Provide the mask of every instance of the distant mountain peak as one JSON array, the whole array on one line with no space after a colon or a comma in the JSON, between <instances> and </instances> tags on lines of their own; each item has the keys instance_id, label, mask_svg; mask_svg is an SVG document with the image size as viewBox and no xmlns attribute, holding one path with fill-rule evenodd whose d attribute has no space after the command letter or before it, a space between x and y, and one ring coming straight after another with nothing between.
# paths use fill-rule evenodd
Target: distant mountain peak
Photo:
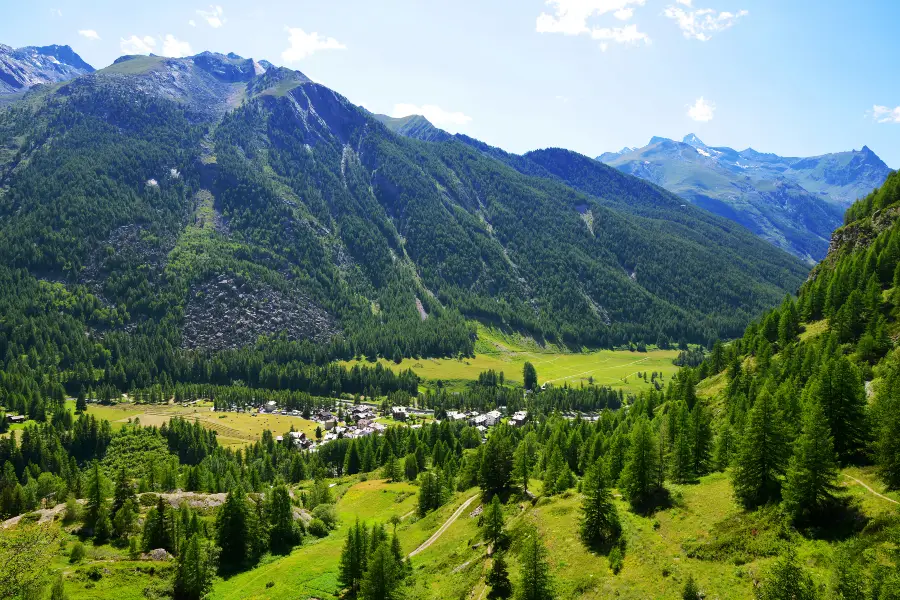
<instances>
[{"instance_id":1,"label":"distant mountain peak","mask_svg":"<svg viewBox=\"0 0 900 600\"><path fill-rule=\"evenodd\" d=\"M671 139L657 136L653 136L650 140L649 144L648 145L652 146L652 145L665 142L669 142L673 141Z\"/></svg>"},{"instance_id":2,"label":"distant mountain peak","mask_svg":"<svg viewBox=\"0 0 900 600\"><path fill-rule=\"evenodd\" d=\"M31 46L16 49L0 44L0 96L22 93L35 86L57 83L70 80L80 75L94 72L93 67L87 63L67 45Z\"/></svg>"},{"instance_id":3,"label":"distant mountain peak","mask_svg":"<svg viewBox=\"0 0 900 600\"><path fill-rule=\"evenodd\" d=\"M695 134L691 133L683 138L682 142L689 145L696 147L700 147L705 148L707 147L705 143L700 140Z\"/></svg>"}]
</instances>

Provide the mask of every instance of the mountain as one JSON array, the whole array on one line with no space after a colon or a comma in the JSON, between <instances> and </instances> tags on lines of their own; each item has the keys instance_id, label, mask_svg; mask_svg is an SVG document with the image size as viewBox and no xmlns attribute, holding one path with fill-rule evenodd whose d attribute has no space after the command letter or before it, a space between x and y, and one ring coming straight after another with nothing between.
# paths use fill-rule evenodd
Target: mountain
<instances>
[{"instance_id":1,"label":"mountain","mask_svg":"<svg viewBox=\"0 0 900 600\"><path fill-rule=\"evenodd\" d=\"M601 155L597 160L666 188L700 207L740 223L762 238L809 262L820 260L826 253L831 232L840 224L843 212L856 199L864 196L880 185L891 171L867 146L861 150L807 158L782 157L749 149L740 152L726 147L709 147L692 133L680 142L655 136L646 147Z\"/></svg>"},{"instance_id":2,"label":"mountain","mask_svg":"<svg viewBox=\"0 0 900 600\"><path fill-rule=\"evenodd\" d=\"M256 374L259 365L360 356L431 356L473 352L475 319L577 347L677 341L701 342L738 333L757 313L797 288L805 276L805 265L727 221L690 206L669 192L578 155L552 161L540 154L516 158L459 136L428 142L398 135L371 114L298 72L233 55L205 53L190 58L124 57L106 68L36 92L0 111L0 293L0 356L22 356L37 344L31 332L40 331L41 355L54 356L76 374L106 369L104 379L121 388L156 381L162 372L179 381L205 371L212 380L243 369ZM431 136L426 126L404 130Z\"/></svg>"},{"instance_id":3,"label":"mountain","mask_svg":"<svg viewBox=\"0 0 900 600\"><path fill-rule=\"evenodd\" d=\"M80 75L94 72L93 68L68 46L55 45L40 47L32 46L16 49L0 44L0 102L7 102L12 97L17 97L35 85L57 83L70 80Z\"/></svg>"},{"instance_id":4,"label":"mountain","mask_svg":"<svg viewBox=\"0 0 900 600\"><path fill-rule=\"evenodd\" d=\"M373 116L393 132L403 136L426 141L446 141L452 137L449 133L436 127L428 121L425 117L418 115L412 115L405 117L397 118L376 114Z\"/></svg>"}]
</instances>

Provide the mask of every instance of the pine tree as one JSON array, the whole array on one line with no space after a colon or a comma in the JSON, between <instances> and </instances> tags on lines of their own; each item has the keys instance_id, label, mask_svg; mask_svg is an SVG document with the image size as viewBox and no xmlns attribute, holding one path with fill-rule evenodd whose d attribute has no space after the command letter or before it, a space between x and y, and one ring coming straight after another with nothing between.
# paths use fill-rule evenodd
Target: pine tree
<instances>
[{"instance_id":1,"label":"pine tree","mask_svg":"<svg viewBox=\"0 0 900 600\"><path fill-rule=\"evenodd\" d=\"M495 494L503 491L509 487L513 468L513 449L508 435L501 428L496 428L494 432L483 447L482 457L479 476L479 483L483 492L487 497L491 497Z\"/></svg>"},{"instance_id":2,"label":"pine tree","mask_svg":"<svg viewBox=\"0 0 900 600\"><path fill-rule=\"evenodd\" d=\"M367 528L357 519L355 525L349 532L342 551L340 559L338 579L342 586L347 589L351 597L355 596L359 590L362 579L366 571L369 544Z\"/></svg>"},{"instance_id":3,"label":"pine tree","mask_svg":"<svg viewBox=\"0 0 900 600\"><path fill-rule=\"evenodd\" d=\"M112 513L116 514L126 501L131 500L133 505L137 506L137 500L133 485L127 475L125 468L121 467L116 478L115 486L113 496Z\"/></svg>"},{"instance_id":4,"label":"pine tree","mask_svg":"<svg viewBox=\"0 0 900 600\"><path fill-rule=\"evenodd\" d=\"M209 547L203 545L199 534L194 533L183 544L177 559L173 589L175 600L200 600L206 597L212 586L215 559L214 554Z\"/></svg>"},{"instance_id":5,"label":"pine tree","mask_svg":"<svg viewBox=\"0 0 900 600\"><path fill-rule=\"evenodd\" d=\"M672 450L671 465L672 479L677 482L684 483L693 479L694 475L693 444L691 426L687 406L683 403L679 403L674 413L670 415L670 423L674 430L674 445Z\"/></svg>"},{"instance_id":6,"label":"pine tree","mask_svg":"<svg viewBox=\"0 0 900 600\"><path fill-rule=\"evenodd\" d=\"M157 506L149 511L145 520L143 534L143 546L146 551L161 548L171 552L174 550L174 544L169 526L168 513L170 510L162 497L158 497Z\"/></svg>"},{"instance_id":7,"label":"pine tree","mask_svg":"<svg viewBox=\"0 0 900 600\"><path fill-rule=\"evenodd\" d=\"M692 468L695 475L702 475L708 473L710 469L710 457L713 444L713 435L709 417L704 402L698 400L695 404L691 412L691 425L692 457L693 463Z\"/></svg>"},{"instance_id":8,"label":"pine tree","mask_svg":"<svg viewBox=\"0 0 900 600\"><path fill-rule=\"evenodd\" d=\"M533 432L529 432L516 448L513 459L514 465L514 476L521 482L523 494L528 495L528 484L534 465L537 448L537 435Z\"/></svg>"},{"instance_id":9,"label":"pine tree","mask_svg":"<svg viewBox=\"0 0 900 600\"><path fill-rule=\"evenodd\" d=\"M504 535L505 520L502 506L499 499L499 496L495 495L484 514L483 519L485 537L495 549Z\"/></svg>"},{"instance_id":10,"label":"pine tree","mask_svg":"<svg viewBox=\"0 0 900 600\"><path fill-rule=\"evenodd\" d=\"M702 598L700 591L694 579L693 575L689 575L682 590L682 600L701 600Z\"/></svg>"},{"instance_id":11,"label":"pine tree","mask_svg":"<svg viewBox=\"0 0 900 600\"><path fill-rule=\"evenodd\" d=\"M822 405L831 430L839 460L844 463L857 459L865 447L868 436L868 426L866 422L866 401L864 387L857 369L846 357L842 356L827 364L820 379L811 383L820 385L819 392Z\"/></svg>"},{"instance_id":12,"label":"pine tree","mask_svg":"<svg viewBox=\"0 0 900 600\"><path fill-rule=\"evenodd\" d=\"M626 497L633 507L640 507L646 504L658 490L660 464L657 449L657 445L647 417L642 417L634 424L630 437L630 443L624 468L622 474L622 486Z\"/></svg>"},{"instance_id":13,"label":"pine tree","mask_svg":"<svg viewBox=\"0 0 900 600\"><path fill-rule=\"evenodd\" d=\"M523 384L525 389L533 391L536 390L538 385L537 374L535 367L529 362L525 362L523 369Z\"/></svg>"},{"instance_id":14,"label":"pine tree","mask_svg":"<svg viewBox=\"0 0 900 600\"><path fill-rule=\"evenodd\" d=\"M879 388L874 401L872 421L875 425L875 459L879 475L889 489L900 489L900 435L896 432L900 431L900 353L894 353L887 362L887 374L883 383ZM900 274L900 265L898 265L898 274Z\"/></svg>"},{"instance_id":15,"label":"pine tree","mask_svg":"<svg viewBox=\"0 0 900 600\"><path fill-rule=\"evenodd\" d=\"M595 549L601 546L615 541L621 533L621 525L616 507L613 502L612 495L607 483L605 466L602 459L597 459L586 474L583 483L582 518L580 532L583 543L589 548Z\"/></svg>"},{"instance_id":16,"label":"pine tree","mask_svg":"<svg viewBox=\"0 0 900 600\"><path fill-rule=\"evenodd\" d=\"M838 473L837 461L828 424L821 406L818 402L812 401L806 408L802 433L795 444L794 452L788 466L783 491L784 507L795 521L802 521L821 513L834 499L833 493L836 489L835 483Z\"/></svg>"},{"instance_id":17,"label":"pine tree","mask_svg":"<svg viewBox=\"0 0 900 600\"><path fill-rule=\"evenodd\" d=\"M547 558L547 551L540 540L537 530L532 530L524 542L520 560L521 569L520 584L517 595L518 600L550 600L555 597L552 579Z\"/></svg>"},{"instance_id":18,"label":"pine tree","mask_svg":"<svg viewBox=\"0 0 900 600\"><path fill-rule=\"evenodd\" d=\"M788 552L777 560L764 581L755 591L755 600L817 600L818 596L815 585L809 574L799 564L795 550L791 548Z\"/></svg>"},{"instance_id":19,"label":"pine tree","mask_svg":"<svg viewBox=\"0 0 900 600\"><path fill-rule=\"evenodd\" d=\"M226 572L238 569L249 561L251 557L251 539L252 531L250 510L244 498L243 490L228 492L225 503L219 508L216 520L216 541L221 550L220 557L220 565Z\"/></svg>"},{"instance_id":20,"label":"pine tree","mask_svg":"<svg viewBox=\"0 0 900 600\"><path fill-rule=\"evenodd\" d=\"M293 519L293 509L289 493L285 485L274 486L271 491L266 510L268 519L269 545L274 553L288 553L299 541L299 530Z\"/></svg>"},{"instance_id":21,"label":"pine tree","mask_svg":"<svg viewBox=\"0 0 900 600\"><path fill-rule=\"evenodd\" d=\"M101 515L105 513L108 520L108 500L107 502L109 483L101 470L99 461L95 461L89 466L86 487L86 501L85 523L88 528L94 529Z\"/></svg>"},{"instance_id":22,"label":"pine tree","mask_svg":"<svg viewBox=\"0 0 900 600\"><path fill-rule=\"evenodd\" d=\"M562 490L557 490L557 484L565 466L561 451L558 445L555 445L545 466L543 484L543 491L545 496L550 496Z\"/></svg>"},{"instance_id":23,"label":"pine tree","mask_svg":"<svg viewBox=\"0 0 900 600\"><path fill-rule=\"evenodd\" d=\"M343 470L346 475L354 475L360 472L361 468L362 462L358 447L357 440L353 439L350 442L345 458Z\"/></svg>"},{"instance_id":24,"label":"pine tree","mask_svg":"<svg viewBox=\"0 0 900 600\"><path fill-rule=\"evenodd\" d=\"M391 550L390 544L386 542L381 542L369 558L365 574L361 584L361 595L364 600L394 600L401 597L402 593L400 586L403 576L403 566L398 564Z\"/></svg>"},{"instance_id":25,"label":"pine tree","mask_svg":"<svg viewBox=\"0 0 900 600\"><path fill-rule=\"evenodd\" d=\"M866 600L871 597L877 598L877 595L869 596L867 592L867 579L860 566L859 562L854 559L851 547L836 549L832 568L831 589L835 600Z\"/></svg>"},{"instance_id":26,"label":"pine tree","mask_svg":"<svg viewBox=\"0 0 900 600\"><path fill-rule=\"evenodd\" d=\"M783 434L783 427L781 414L768 390L763 389L759 394L748 416L744 432L736 458L732 481L736 497L746 508L755 507L778 499L780 495L781 477L784 471L788 446Z\"/></svg>"},{"instance_id":27,"label":"pine tree","mask_svg":"<svg viewBox=\"0 0 900 600\"><path fill-rule=\"evenodd\" d=\"M512 593L512 586L509 578L508 567L503 552L495 552L493 555L491 569L486 578L486 583L491 586L491 590L488 594L488 599L504 599L509 597Z\"/></svg>"}]
</instances>

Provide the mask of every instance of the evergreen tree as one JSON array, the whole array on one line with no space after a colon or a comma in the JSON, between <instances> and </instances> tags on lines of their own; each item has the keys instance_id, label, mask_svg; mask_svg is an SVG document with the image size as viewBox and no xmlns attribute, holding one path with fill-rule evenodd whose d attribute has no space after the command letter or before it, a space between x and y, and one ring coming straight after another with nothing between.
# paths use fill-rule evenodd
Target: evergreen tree
<instances>
[{"instance_id":1,"label":"evergreen tree","mask_svg":"<svg viewBox=\"0 0 900 600\"><path fill-rule=\"evenodd\" d=\"M694 447L690 419L687 407L684 403L679 403L674 413L670 414L670 421L674 434L674 445L672 450L671 469L673 480L680 483L688 482L694 478L694 460L693 451Z\"/></svg>"},{"instance_id":2,"label":"evergreen tree","mask_svg":"<svg viewBox=\"0 0 900 600\"><path fill-rule=\"evenodd\" d=\"M525 389L528 390L533 391L537 389L538 385L537 373L535 367L529 362L525 362L523 369L523 384Z\"/></svg>"},{"instance_id":3,"label":"evergreen tree","mask_svg":"<svg viewBox=\"0 0 900 600\"><path fill-rule=\"evenodd\" d=\"M293 519L293 508L287 487L283 485L278 485L271 490L266 509L268 520L269 545L273 553L288 553L300 540L299 530Z\"/></svg>"},{"instance_id":4,"label":"evergreen tree","mask_svg":"<svg viewBox=\"0 0 900 600\"><path fill-rule=\"evenodd\" d=\"M682 590L682 600L701 600L703 596L702 596L698 587L694 579L693 575L689 575Z\"/></svg>"},{"instance_id":5,"label":"evergreen tree","mask_svg":"<svg viewBox=\"0 0 900 600\"><path fill-rule=\"evenodd\" d=\"M65 585L62 572L60 572L54 580L50 593L50 600L68 600L69 597L65 589Z\"/></svg>"},{"instance_id":6,"label":"evergreen tree","mask_svg":"<svg viewBox=\"0 0 900 600\"><path fill-rule=\"evenodd\" d=\"M846 547L836 550L832 568L831 587L834 600L867 600L871 597L877 598L877 596L869 596L866 583L866 577L861 568L859 563L854 559L851 548Z\"/></svg>"},{"instance_id":7,"label":"evergreen tree","mask_svg":"<svg viewBox=\"0 0 900 600\"><path fill-rule=\"evenodd\" d=\"M403 578L403 567L398 563L391 550L390 544L386 542L381 542L369 558L365 574L361 584L361 595L364 600L394 600L402 597L402 590L400 584Z\"/></svg>"},{"instance_id":8,"label":"evergreen tree","mask_svg":"<svg viewBox=\"0 0 900 600\"><path fill-rule=\"evenodd\" d=\"M791 547L786 554L776 560L768 575L755 592L755 600L817 600L818 596L815 584L810 576L799 563L795 550Z\"/></svg>"},{"instance_id":9,"label":"evergreen tree","mask_svg":"<svg viewBox=\"0 0 900 600\"><path fill-rule=\"evenodd\" d=\"M873 408L875 431L875 442L874 446L876 463L879 475L889 489L900 489L900 436L898 432L900 428L900 353L894 353L887 362L886 376L876 395ZM900 264L898 264L898 276L900 276Z\"/></svg>"},{"instance_id":10,"label":"evergreen tree","mask_svg":"<svg viewBox=\"0 0 900 600\"><path fill-rule=\"evenodd\" d=\"M523 494L528 495L528 484L534 466L537 449L537 435L533 432L529 432L518 445L515 450L513 460L515 477L521 482Z\"/></svg>"},{"instance_id":11,"label":"evergreen tree","mask_svg":"<svg viewBox=\"0 0 900 600\"><path fill-rule=\"evenodd\" d=\"M133 505L137 506L137 500L133 485L127 475L127 473L123 465L120 469L116 478L113 496L112 513L116 514L126 501L132 500Z\"/></svg>"},{"instance_id":12,"label":"evergreen tree","mask_svg":"<svg viewBox=\"0 0 900 600\"><path fill-rule=\"evenodd\" d=\"M508 435L500 428L496 428L483 447L479 479L479 483L483 492L487 497L491 497L495 494L503 491L509 487L512 471L513 449Z\"/></svg>"},{"instance_id":13,"label":"evergreen tree","mask_svg":"<svg viewBox=\"0 0 900 600\"><path fill-rule=\"evenodd\" d=\"M702 475L708 473L710 469L710 458L713 445L713 434L707 410L703 401L699 401L694 404L691 414L692 469L695 475Z\"/></svg>"},{"instance_id":14,"label":"evergreen tree","mask_svg":"<svg viewBox=\"0 0 900 600\"><path fill-rule=\"evenodd\" d=\"M547 558L547 551L539 538L537 530L532 530L524 541L520 561L520 582L516 597L520 600L550 600L555 597L553 583Z\"/></svg>"},{"instance_id":15,"label":"evergreen tree","mask_svg":"<svg viewBox=\"0 0 900 600\"><path fill-rule=\"evenodd\" d=\"M228 492L225 503L219 508L216 520L216 540L220 550L220 567L227 572L239 569L251 560L251 518L250 512L242 490Z\"/></svg>"},{"instance_id":16,"label":"evergreen tree","mask_svg":"<svg viewBox=\"0 0 900 600\"><path fill-rule=\"evenodd\" d=\"M173 588L174 598L178 600L200 600L206 597L212 586L214 571L215 556L211 549L203 544L199 534L193 533L183 544L177 558Z\"/></svg>"},{"instance_id":17,"label":"evergreen tree","mask_svg":"<svg viewBox=\"0 0 900 600\"><path fill-rule=\"evenodd\" d=\"M108 509L108 494L109 482L101 470L99 461L93 461L88 470L88 475L86 485L86 500L85 523L87 527L92 529L96 528L103 515L105 515L107 522L109 518Z\"/></svg>"},{"instance_id":18,"label":"evergreen tree","mask_svg":"<svg viewBox=\"0 0 900 600\"><path fill-rule=\"evenodd\" d=\"M503 553L495 551L493 555L491 569L486 578L486 583L491 586L491 590L488 594L488 599L504 599L509 597L512 593L512 586L509 578L508 567Z\"/></svg>"},{"instance_id":19,"label":"evergreen tree","mask_svg":"<svg viewBox=\"0 0 900 600\"><path fill-rule=\"evenodd\" d=\"M408 454L404 461L404 469L407 480L412 481L416 480L419 472L417 458L416 460L415 454Z\"/></svg>"},{"instance_id":20,"label":"evergreen tree","mask_svg":"<svg viewBox=\"0 0 900 600\"><path fill-rule=\"evenodd\" d=\"M621 533L621 525L616 507L613 502L612 495L607 483L605 466L602 459L597 459L585 475L582 488L584 497L582 503L582 515L580 531L582 542L589 548L595 549L601 546L615 541Z\"/></svg>"},{"instance_id":21,"label":"evergreen tree","mask_svg":"<svg viewBox=\"0 0 900 600\"><path fill-rule=\"evenodd\" d=\"M495 495L484 514L483 518L483 522L485 538L496 548L504 534L505 519L502 506L499 499L499 496Z\"/></svg>"},{"instance_id":22,"label":"evergreen tree","mask_svg":"<svg viewBox=\"0 0 900 600\"><path fill-rule=\"evenodd\" d=\"M842 356L827 364L820 379L814 380L809 385L819 385L818 394L830 427L839 461L846 463L859 458L867 442L868 428L866 421L866 401L864 387L857 369L846 357Z\"/></svg>"},{"instance_id":23,"label":"evergreen tree","mask_svg":"<svg viewBox=\"0 0 900 600\"><path fill-rule=\"evenodd\" d=\"M342 586L347 589L350 596L354 597L359 590L364 575L366 571L369 544L367 528L358 519L348 534L340 558L338 579Z\"/></svg>"},{"instance_id":24,"label":"evergreen tree","mask_svg":"<svg viewBox=\"0 0 900 600\"><path fill-rule=\"evenodd\" d=\"M136 502L128 498L114 515L113 520L113 526L116 536L123 539L127 539L133 535L137 530L137 522L139 511Z\"/></svg>"},{"instance_id":25,"label":"evergreen tree","mask_svg":"<svg viewBox=\"0 0 900 600\"><path fill-rule=\"evenodd\" d=\"M788 444L784 437L782 417L770 393L764 388L759 394L750 412L737 455L732 479L735 495L745 507L755 507L780 498L781 478L784 472Z\"/></svg>"},{"instance_id":26,"label":"evergreen tree","mask_svg":"<svg viewBox=\"0 0 900 600\"><path fill-rule=\"evenodd\" d=\"M151 509L148 513L145 520L143 534L143 546L146 551L162 548L170 552L174 552L174 543L169 526L168 514L170 510L162 497L159 497L155 508Z\"/></svg>"},{"instance_id":27,"label":"evergreen tree","mask_svg":"<svg viewBox=\"0 0 900 600\"><path fill-rule=\"evenodd\" d=\"M640 507L644 505L658 492L659 472L661 468L658 455L656 442L649 423L646 417L640 417L634 425L630 437L630 443L624 468L622 474L622 485L627 499L633 507Z\"/></svg>"},{"instance_id":28,"label":"evergreen tree","mask_svg":"<svg viewBox=\"0 0 900 600\"><path fill-rule=\"evenodd\" d=\"M837 461L828 424L821 406L818 402L812 401L806 407L802 432L795 445L793 454L788 465L783 491L784 507L795 521L802 521L821 513L834 499L833 494L838 473Z\"/></svg>"}]
</instances>

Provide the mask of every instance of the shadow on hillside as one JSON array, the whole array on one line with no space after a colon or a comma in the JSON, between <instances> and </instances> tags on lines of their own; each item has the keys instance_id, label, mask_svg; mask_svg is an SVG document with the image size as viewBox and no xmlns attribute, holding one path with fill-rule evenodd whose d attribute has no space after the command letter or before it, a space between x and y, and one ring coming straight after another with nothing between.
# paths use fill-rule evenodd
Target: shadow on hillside
<instances>
[{"instance_id":1,"label":"shadow on hillside","mask_svg":"<svg viewBox=\"0 0 900 600\"><path fill-rule=\"evenodd\" d=\"M797 530L807 538L832 542L842 541L854 536L864 529L869 520L863 512L857 499L845 497L835 499L827 509L813 520L797 524Z\"/></svg>"},{"instance_id":2,"label":"shadow on hillside","mask_svg":"<svg viewBox=\"0 0 900 600\"><path fill-rule=\"evenodd\" d=\"M673 508L679 505L679 498L675 495L673 495L667 488L662 488L636 503L630 503L631 509L634 513L645 517L649 517L661 511Z\"/></svg>"}]
</instances>

